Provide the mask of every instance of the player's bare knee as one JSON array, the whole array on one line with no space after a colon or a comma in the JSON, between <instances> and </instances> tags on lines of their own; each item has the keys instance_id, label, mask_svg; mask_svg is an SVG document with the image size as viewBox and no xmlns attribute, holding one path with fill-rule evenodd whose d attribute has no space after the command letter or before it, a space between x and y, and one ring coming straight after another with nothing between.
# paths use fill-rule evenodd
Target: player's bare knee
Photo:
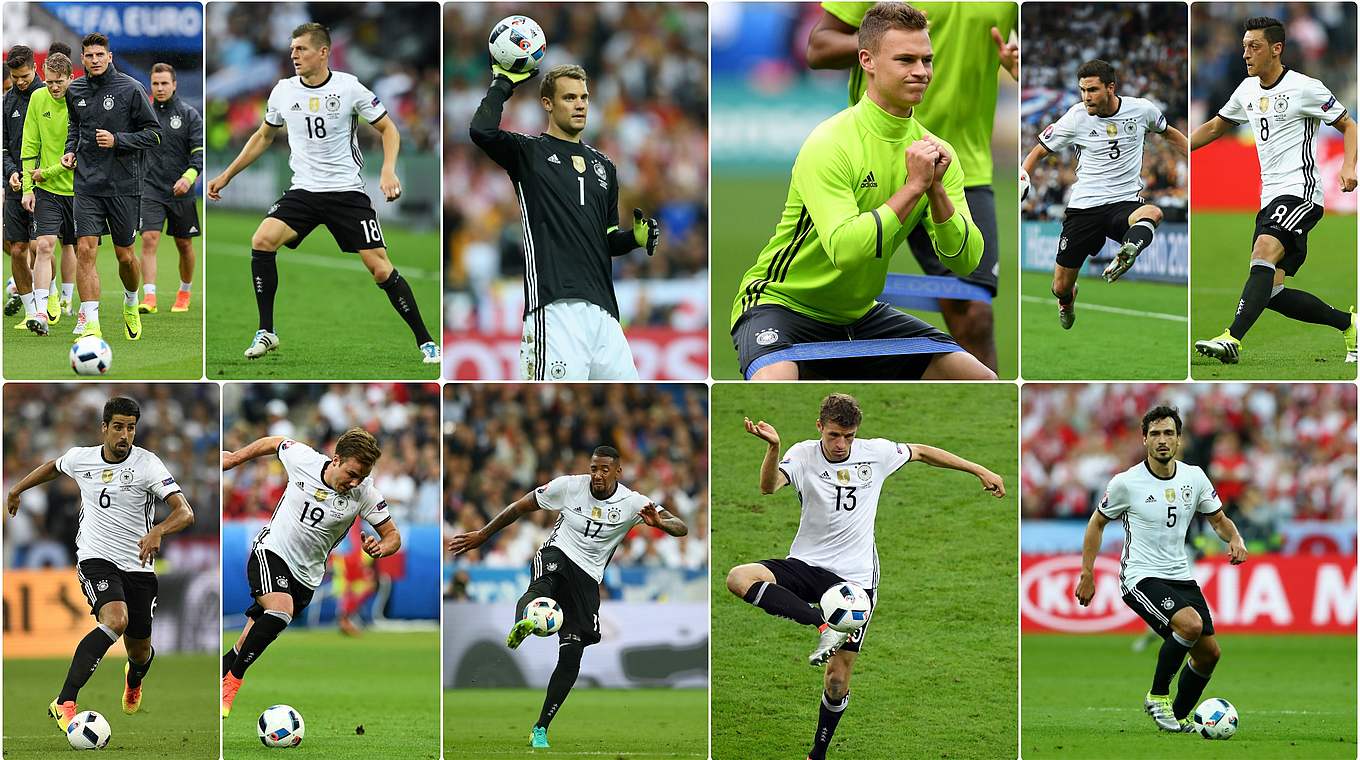
<instances>
[{"instance_id":1,"label":"player's bare knee","mask_svg":"<svg viewBox=\"0 0 1360 760\"><path fill-rule=\"evenodd\" d=\"M125 610L107 606L100 611L99 622L106 626L113 632L115 636L122 636L126 629L128 622L127 614Z\"/></svg>"},{"instance_id":2,"label":"player's bare knee","mask_svg":"<svg viewBox=\"0 0 1360 760\"><path fill-rule=\"evenodd\" d=\"M151 656L151 639L136 639L125 636L124 637L124 643L130 660L139 663L145 663Z\"/></svg>"},{"instance_id":3,"label":"player's bare knee","mask_svg":"<svg viewBox=\"0 0 1360 760\"><path fill-rule=\"evenodd\" d=\"M768 574L768 569L758 564L747 564L734 567L729 572L726 580L728 591L743 599L753 585L763 580L769 582L773 581L772 577L761 577Z\"/></svg>"},{"instance_id":4,"label":"player's bare knee","mask_svg":"<svg viewBox=\"0 0 1360 760\"><path fill-rule=\"evenodd\" d=\"M134 247L130 246L115 246L114 249L116 259L119 264L130 264L136 262Z\"/></svg>"},{"instance_id":5,"label":"player's bare knee","mask_svg":"<svg viewBox=\"0 0 1360 760\"><path fill-rule=\"evenodd\" d=\"M1135 220L1146 219L1151 221L1155 224L1160 224L1163 219L1163 212L1157 205L1147 204L1138 209L1134 214Z\"/></svg>"},{"instance_id":6,"label":"player's bare knee","mask_svg":"<svg viewBox=\"0 0 1360 760\"><path fill-rule=\"evenodd\" d=\"M359 253L363 262L373 276L376 282L381 284L389 278L394 268L387 255L385 248L361 250Z\"/></svg>"}]
</instances>

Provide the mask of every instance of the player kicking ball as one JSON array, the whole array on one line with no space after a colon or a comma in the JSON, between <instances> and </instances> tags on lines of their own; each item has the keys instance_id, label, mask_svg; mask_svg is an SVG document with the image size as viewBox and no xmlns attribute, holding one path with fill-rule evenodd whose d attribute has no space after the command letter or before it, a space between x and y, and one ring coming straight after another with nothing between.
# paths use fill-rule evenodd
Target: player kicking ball
<instances>
[{"instance_id":1,"label":"player kicking ball","mask_svg":"<svg viewBox=\"0 0 1360 760\"><path fill-rule=\"evenodd\" d=\"M531 728L530 741L533 748L548 748L547 730L577 679L585 647L599 642L599 585L613 552L635 525L646 524L678 538L689 533L684 522L644 496L617 482L622 472L620 453L611 446L598 446L591 455L589 474L558 476L512 503L478 531L453 536L447 549L457 556L480 547L493 535L525 515L543 509L560 513L555 528L533 558L531 583L516 604L515 621L507 637L507 647L516 648L532 633L535 623L524 614L529 601L541 596L556 599L565 616L559 634L558 662L550 678L538 721Z\"/></svg>"},{"instance_id":2,"label":"player kicking ball","mask_svg":"<svg viewBox=\"0 0 1360 760\"><path fill-rule=\"evenodd\" d=\"M1197 352L1226 364L1239 363L1242 340L1266 308L1297 321L1329 326L1343 333L1347 363L1357 362L1356 314L1339 310L1307 291L1285 287L1285 277L1295 276L1307 258L1308 234L1323 216L1324 193L1319 178L1316 153L1319 125L1325 123L1344 134L1344 153L1337 179L1343 192L1353 192L1357 186L1356 159L1357 126L1345 108L1322 82L1282 65L1285 26L1273 17L1253 17L1244 22L1243 55L1248 74L1217 114L1191 134L1191 150L1200 148L1227 134L1230 128L1249 122L1261 170L1261 209L1257 214L1248 276L1232 322L1220 336L1193 344ZM1353 261L1352 251L1341 251L1347 260Z\"/></svg>"},{"instance_id":3,"label":"player kicking ball","mask_svg":"<svg viewBox=\"0 0 1360 760\"><path fill-rule=\"evenodd\" d=\"M1175 460L1180 451L1182 423L1177 409L1158 405L1142 417L1143 440L1146 453L1144 461L1113 477L1103 500L1088 522L1083 542L1082 569L1074 595L1082 606L1089 606L1096 592L1093 570L1105 526L1114 520L1122 520L1126 533L1119 585L1124 600L1164 641L1159 651L1151 687L1145 698L1143 707L1161 731L1190 733L1195 730L1191 715L1221 656L1209 609L1193 576L1185 541L1188 528L1197 514L1205 515L1212 529L1227 544L1231 564L1245 563L1248 551L1233 522L1224 513L1216 492L1201 468ZM1170 681L1179 668L1180 674L1174 703L1170 696Z\"/></svg>"},{"instance_id":4,"label":"player kicking ball","mask_svg":"<svg viewBox=\"0 0 1360 760\"><path fill-rule=\"evenodd\" d=\"M1159 133L1183 153L1189 152L1186 135L1168 124L1166 116L1148 99L1116 95L1117 79L1114 67L1101 59L1083 62L1077 71L1081 102L1072 106L1058 121L1047 127L1023 162L1022 177L1029 177L1041 159L1071 146L1079 153L1076 177L1064 216L1051 289L1058 302L1059 323L1063 329L1071 329L1076 319L1077 278L1087 258L1099 254L1107 237L1122 245L1102 275L1110 284L1121 278L1150 244L1163 217L1162 209L1141 199L1141 171L1145 133Z\"/></svg>"},{"instance_id":5,"label":"player kicking ball","mask_svg":"<svg viewBox=\"0 0 1360 760\"><path fill-rule=\"evenodd\" d=\"M851 582L863 587L876 606L880 569L873 530L879 498L886 479L912 460L976 475L985 491L1000 499L1006 494L1002 478L984 467L932 446L898 443L885 439L857 439L862 413L854 397L836 392L822 400L817 423L819 439L796 442L780 460L780 436L770 423L745 419L746 431L768 444L760 470L760 491L768 495L792 483L802 506L799 527L787 558L764 560L731 568L727 577L727 589L740 599L773 615L818 629L821 638L808 658L809 666L824 666L824 687L810 760L823 760L840 719L848 706L850 679L870 623L849 634L833 630L811 605L819 602L824 592L838 583Z\"/></svg>"},{"instance_id":6,"label":"player kicking ball","mask_svg":"<svg viewBox=\"0 0 1360 760\"><path fill-rule=\"evenodd\" d=\"M318 225L326 226L343 252L356 253L413 334L425 364L440 364L440 349L424 324L410 285L391 264L377 216L364 189L361 158L354 129L361 118L381 134L383 157L379 187L388 203L399 199L402 190L395 171L401 135L379 98L351 74L330 69L331 38L327 27L311 21L293 29L290 54L297 76L282 80L271 91L264 120L229 166L206 185L209 199L216 201L233 178L264 154L280 129L286 126L293 179L289 190L272 206L252 237L251 272L260 325L244 357L257 360L281 345L274 323L274 302L279 283L276 256L279 247L296 248Z\"/></svg>"},{"instance_id":7,"label":"player kicking ball","mask_svg":"<svg viewBox=\"0 0 1360 760\"><path fill-rule=\"evenodd\" d=\"M221 716L227 719L247 669L308 605L325 575L325 563L332 549L343 539L357 518L361 517L377 531L378 538L364 533L361 549L374 559L393 555L401 548L400 534L370 475L382 452L375 437L357 426L341 434L330 457L308 446L281 436L260 438L237 451L222 453L223 472L264 455L276 454L288 477L288 485L269 522L254 539L245 569L253 603L244 613L249 618L235 645L222 657Z\"/></svg>"},{"instance_id":8,"label":"player kicking ball","mask_svg":"<svg viewBox=\"0 0 1360 760\"><path fill-rule=\"evenodd\" d=\"M134 444L140 413L139 405L128 397L109 398L102 411L102 445L74 448L34 469L7 493L7 512L12 517L18 512L21 493L65 474L77 483L81 494L81 512L76 540L77 576L97 625L77 645L66 679L47 711L63 734L78 711L76 702L80 689L87 683L110 646L122 636L128 656L122 702L123 712L134 715L141 707L143 682L155 657L150 637L158 586L153 564L164 537L193 525L194 513L174 478L155 454ZM158 498L171 506L171 513L159 524L152 525L152 507Z\"/></svg>"}]
</instances>

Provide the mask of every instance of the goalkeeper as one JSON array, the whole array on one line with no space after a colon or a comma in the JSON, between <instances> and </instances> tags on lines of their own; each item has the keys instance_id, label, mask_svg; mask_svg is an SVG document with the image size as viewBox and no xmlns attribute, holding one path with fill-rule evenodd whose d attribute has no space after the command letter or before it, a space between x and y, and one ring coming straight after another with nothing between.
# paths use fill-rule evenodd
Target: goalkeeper
<instances>
[{"instance_id":1,"label":"goalkeeper","mask_svg":"<svg viewBox=\"0 0 1360 760\"><path fill-rule=\"evenodd\" d=\"M964 173L951 146L925 130L913 117L913 107L921 103L932 76L932 49L924 14L904 3L879 3L866 13L858 31L859 60L868 84L865 98L817 126L805 141L794 164L788 198L776 232L744 277L732 309L732 334L743 374L761 356L802 343L893 338L922 338L931 350L903 355L773 361L751 375L751 380L824 379L995 379L995 374L939 329L875 300L885 286L891 257L915 227L924 227L939 260L952 272L966 276L978 266L984 249L983 236L971 219L963 191Z\"/></svg>"}]
</instances>

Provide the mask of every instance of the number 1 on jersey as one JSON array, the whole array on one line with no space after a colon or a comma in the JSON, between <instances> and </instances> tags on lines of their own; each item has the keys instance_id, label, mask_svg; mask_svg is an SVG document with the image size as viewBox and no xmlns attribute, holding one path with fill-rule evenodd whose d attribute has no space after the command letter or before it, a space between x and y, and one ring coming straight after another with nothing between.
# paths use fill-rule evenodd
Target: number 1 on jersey
<instances>
[{"instance_id":1,"label":"number 1 on jersey","mask_svg":"<svg viewBox=\"0 0 1360 760\"><path fill-rule=\"evenodd\" d=\"M579 195L579 203L582 207L585 205L584 190L584 177L578 177Z\"/></svg>"}]
</instances>

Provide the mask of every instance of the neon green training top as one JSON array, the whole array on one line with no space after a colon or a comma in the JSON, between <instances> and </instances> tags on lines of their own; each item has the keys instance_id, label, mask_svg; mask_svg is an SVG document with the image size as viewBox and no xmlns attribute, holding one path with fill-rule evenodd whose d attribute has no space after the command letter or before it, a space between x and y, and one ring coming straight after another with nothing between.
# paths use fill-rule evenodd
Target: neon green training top
<instances>
[{"instance_id":1,"label":"neon green training top","mask_svg":"<svg viewBox=\"0 0 1360 760\"><path fill-rule=\"evenodd\" d=\"M1005 39L1017 25L1018 8L1014 2L912 2L912 6L926 13L934 56L933 77L923 101L913 115L933 134L940 135L957 148L966 171L965 187L991 185L993 178L991 142L999 83L1000 57L989 30L995 26ZM856 2L823 2L822 8L838 19L857 29L864 15L875 3ZM851 105L861 100L867 86L864 70L857 64L850 69L848 92Z\"/></svg>"},{"instance_id":2,"label":"neon green training top","mask_svg":"<svg viewBox=\"0 0 1360 760\"><path fill-rule=\"evenodd\" d=\"M913 117L894 117L867 97L818 125L804 142L795 161L785 207L776 230L754 264L744 275L730 316L733 326L744 311L760 304L780 304L800 314L831 324L851 324L869 312L885 286L891 257L918 224L924 224L940 260L953 272L964 276L976 268L983 253L984 239L972 220L963 192L964 170L956 158L941 179L956 212L939 225L930 218L928 198L924 193L903 224L885 202L906 183L906 148L927 133Z\"/></svg>"},{"instance_id":3,"label":"neon green training top","mask_svg":"<svg viewBox=\"0 0 1360 760\"><path fill-rule=\"evenodd\" d=\"M73 171L61 166L60 159L64 152L68 126L67 104L64 99L56 100L45 87L41 87L30 98L24 123L21 153L22 169L21 173L23 192L28 194L33 188L30 169L41 167L43 178L38 187L56 195L73 196Z\"/></svg>"}]
</instances>

